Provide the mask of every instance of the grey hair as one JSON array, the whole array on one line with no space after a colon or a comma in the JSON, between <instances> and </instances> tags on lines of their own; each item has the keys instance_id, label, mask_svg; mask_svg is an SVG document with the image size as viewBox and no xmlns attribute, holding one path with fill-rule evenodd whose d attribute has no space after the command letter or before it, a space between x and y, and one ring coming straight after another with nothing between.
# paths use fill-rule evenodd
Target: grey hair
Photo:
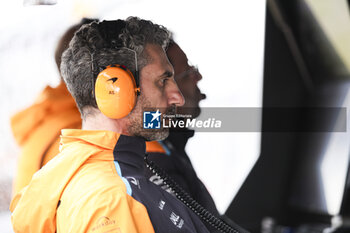
<instances>
[{"instance_id":1,"label":"grey hair","mask_svg":"<svg viewBox=\"0 0 350 233\"><path fill-rule=\"evenodd\" d=\"M119 45L118 48L110 47L101 34L98 23L94 22L83 26L76 32L69 45L69 48L62 54L61 72L68 89L74 98L81 113L83 120L89 111L84 112L84 108L89 107L97 108L97 104L94 95L94 84L98 74L104 67L114 64L120 64L126 66L135 76L135 53L129 50L135 50L137 57L137 63L139 71L150 62L145 49L146 44L154 44L162 46L165 49L169 43L170 33L166 28L160 25L154 24L150 21L141 19L137 17L130 17L125 20L125 27L121 28L116 28L115 31L120 33L116 39Z\"/></svg>"}]
</instances>

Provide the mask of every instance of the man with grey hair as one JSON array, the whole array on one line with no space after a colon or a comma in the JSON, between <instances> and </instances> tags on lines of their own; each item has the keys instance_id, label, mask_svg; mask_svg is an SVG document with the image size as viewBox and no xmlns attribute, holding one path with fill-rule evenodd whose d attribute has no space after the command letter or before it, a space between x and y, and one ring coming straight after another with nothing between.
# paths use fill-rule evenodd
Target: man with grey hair
<instances>
[{"instance_id":1,"label":"man with grey hair","mask_svg":"<svg viewBox=\"0 0 350 233\"><path fill-rule=\"evenodd\" d=\"M146 140L164 140L168 135L167 129L143 129L142 109L150 107L172 112L176 106L184 105L184 99L174 80L174 71L164 51L169 39L169 32L163 27L135 17L131 17L126 20L95 22L84 26L76 33L62 57L61 71L68 88L76 102L83 120L82 130L62 129L60 154L35 174L30 184L13 198L10 208L12 212L12 223L15 232L94 232L209 232L198 216L174 196L148 180L145 174L150 172L144 161ZM106 116L101 111L96 101L95 85L97 77L106 66L115 66L120 64L123 69L128 68L135 77L135 82L140 91L134 109L124 117L117 119ZM118 77L110 77L110 83L118 82Z\"/></svg>"}]
</instances>

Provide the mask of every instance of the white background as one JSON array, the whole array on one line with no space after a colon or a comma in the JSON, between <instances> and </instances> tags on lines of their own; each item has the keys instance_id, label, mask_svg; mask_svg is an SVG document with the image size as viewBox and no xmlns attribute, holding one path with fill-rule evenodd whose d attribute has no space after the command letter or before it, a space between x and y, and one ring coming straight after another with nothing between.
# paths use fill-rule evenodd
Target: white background
<instances>
[{"instance_id":1,"label":"white background","mask_svg":"<svg viewBox=\"0 0 350 233\"><path fill-rule=\"evenodd\" d=\"M59 37L69 26L79 21L81 17L97 17L101 19L124 19L129 16L138 16L163 25L175 33L175 39L185 52L192 63L197 64L203 76L202 80L199 84L200 89L207 95L207 99L201 102L201 107L262 107L262 82L265 15L265 0L236 0L198 1L180 0L176 1L154 0L109 1L105 0L58 0L58 4L51 6L23 6L23 0L0 0L0 7L0 110L0 182L5 183L12 179L19 151L13 139L9 125L10 116L32 103L40 91L47 85L55 86L60 82L54 61L54 50ZM213 197L220 212L225 211L254 164L260 152L260 133L197 133L189 142L187 149L198 175L206 185ZM0 214L0 232L10 232L8 211Z\"/></svg>"}]
</instances>

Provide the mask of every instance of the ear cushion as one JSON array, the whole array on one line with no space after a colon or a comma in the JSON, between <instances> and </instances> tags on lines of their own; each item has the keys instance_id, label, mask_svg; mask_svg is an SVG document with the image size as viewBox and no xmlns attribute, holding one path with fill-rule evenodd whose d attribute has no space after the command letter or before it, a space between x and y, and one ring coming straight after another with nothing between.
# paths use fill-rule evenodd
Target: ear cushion
<instances>
[{"instance_id":1,"label":"ear cushion","mask_svg":"<svg viewBox=\"0 0 350 233\"><path fill-rule=\"evenodd\" d=\"M136 86L135 80L131 72L117 65L115 66L110 66L101 72L99 74L96 80L95 87L95 96L98 107L103 114L110 118L114 119L118 119L122 118L126 116L131 112L135 105L137 96L137 92L138 88Z\"/></svg>"}]
</instances>

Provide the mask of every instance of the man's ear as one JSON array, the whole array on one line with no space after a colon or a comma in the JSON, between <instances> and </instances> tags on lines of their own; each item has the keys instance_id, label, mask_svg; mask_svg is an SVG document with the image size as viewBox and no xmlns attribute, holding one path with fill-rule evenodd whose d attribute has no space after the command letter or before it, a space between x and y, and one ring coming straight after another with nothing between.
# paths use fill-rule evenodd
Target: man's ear
<instances>
[{"instance_id":1,"label":"man's ear","mask_svg":"<svg viewBox=\"0 0 350 233\"><path fill-rule=\"evenodd\" d=\"M100 111L106 116L113 119L120 119L128 115L132 110L135 106L138 93L141 89L136 86L136 82L132 74L125 66L119 65L111 65L98 74L95 85L95 97L97 105Z\"/></svg>"}]
</instances>

